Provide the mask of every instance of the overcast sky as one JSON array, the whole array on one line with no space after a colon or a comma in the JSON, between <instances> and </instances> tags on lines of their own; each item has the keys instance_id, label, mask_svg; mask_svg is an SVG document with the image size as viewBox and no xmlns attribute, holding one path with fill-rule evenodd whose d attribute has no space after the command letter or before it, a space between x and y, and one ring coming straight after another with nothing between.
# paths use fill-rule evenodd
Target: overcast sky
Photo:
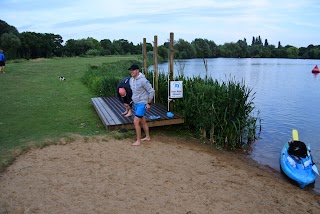
<instances>
[{"instance_id":1,"label":"overcast sky","mask_svg":"<svg viewBox=\"0 0 320 214\"><path fill-rule=\"evenodd\" d=\"M269 43L277 46L280 40L282 46L291 45L298 47L306 47L311 44L320 46L320 0L314 0L194 0L75 0L1 0L0 19L17 28L20 33L27 31L41 33L52 33L61 35L64 41L71 39L78 39L93 37L99 41L103 39L125 39L136 44L142 42L144 37L151 44L157 34L159 46L170 39L170 32L174 33L174 40L183 39L191 43L197 37L214 41L218 46L228 42L236 42L245 38L250 46L253 38L260 35L263 42L267 38Z\"/></svg>"}]
</instances>

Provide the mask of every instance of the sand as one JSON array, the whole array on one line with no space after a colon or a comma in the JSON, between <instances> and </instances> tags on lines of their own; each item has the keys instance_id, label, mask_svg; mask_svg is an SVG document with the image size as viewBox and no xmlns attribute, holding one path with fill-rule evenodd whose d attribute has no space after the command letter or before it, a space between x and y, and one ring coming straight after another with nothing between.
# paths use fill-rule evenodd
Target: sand
<instances>
[{"instance_id":1,"label":"sand","mask_svg":"<svg viewBox=\"0 0 320 214\"><path fill-rule=\"evenodd\" d=\"M71 142L67 142L63 139L56 145L47 146L41 149L35 149L19 156L15 162L0 174L0 213L43 213L47 214L56 213L80 214L97 213L162 213L178 214L209 213L239 213L243 214L254 213L320 213L320 195L309 189L301 189L288 181L281 173L255 163L245 155L213 149L195 139L185 139L176 137L160 135L152 136L151 142L143 142L141 146L131 146L135 139L117 140L108 136L83 137L77 136Z\"/></svg>"}]
</instances>

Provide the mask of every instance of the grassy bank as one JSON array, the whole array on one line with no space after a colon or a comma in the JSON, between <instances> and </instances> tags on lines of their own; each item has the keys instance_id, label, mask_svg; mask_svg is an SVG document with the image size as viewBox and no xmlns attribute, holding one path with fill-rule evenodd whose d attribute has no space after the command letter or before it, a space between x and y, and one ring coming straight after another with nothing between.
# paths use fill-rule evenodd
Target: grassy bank
<instances>
[{"instance_id":1,"label":"grassy bank","mask_svg":"<svg viewBox=\"0 0 320 214\"><path fill-rule=\"evenodd\" d=\"M12 162L16 154L32 145L37 145L43 143L45 139L49 139L53 140L73 134L92 135L106 132L104 127L94 109L89 98L96 96L80 81L88 66L128 59L137 59L137 56L117 56L115 57L75 58L41 59L6 64L6 73L0 75L0 98L1 102L0 109L0 169ZM64 76L66 81L59 81L58 76Z\"/></svg>"}]
</instances>

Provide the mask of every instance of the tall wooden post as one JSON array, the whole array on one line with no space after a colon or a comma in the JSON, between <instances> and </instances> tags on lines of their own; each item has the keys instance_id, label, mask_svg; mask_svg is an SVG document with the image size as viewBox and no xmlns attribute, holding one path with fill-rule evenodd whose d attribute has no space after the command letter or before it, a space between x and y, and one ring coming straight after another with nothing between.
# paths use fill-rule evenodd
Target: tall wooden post
<instances>
[{"instance_id":1,"label":"tall wooden post","mask_svg":"<svg viewBox=\"0 0 320 214\"><path fill-rule=\"evenodd\" d=\"M154 69L155 81L154 85L155 91L155 95L154 102L156 102L156 98L158 97L158 82L159 78L158 71L158 40L156 34L154 37Z\"/></svg>"},{"instance_id":2,"label":"tall wooden post","mask_svg":"<svg viewBox=\"0 0 320 214\"><path fill-rule=\"evenodd\" d=\"M170 81L168 83L169 85L171 80L172 82L174 79L174 66L173 68L174 62L174 34L172 31L170 34L170 49L169 47L170 55L169 59L170 67L170 73L169 77ZM173 109L173 102L170 102L169 107L170 105L169 110L172 111Z\"/></svg>"},{"instance_id":3,"label":"tall wooden post","mask_svg":"<svg viewBox=\"0 0 320 214\"><path fill-rule=\"evenodd\" d=\"M147 77L147 58L146 43L146 38L143 38L143 71L146 77Z\"/></svg>"}]
</instances>

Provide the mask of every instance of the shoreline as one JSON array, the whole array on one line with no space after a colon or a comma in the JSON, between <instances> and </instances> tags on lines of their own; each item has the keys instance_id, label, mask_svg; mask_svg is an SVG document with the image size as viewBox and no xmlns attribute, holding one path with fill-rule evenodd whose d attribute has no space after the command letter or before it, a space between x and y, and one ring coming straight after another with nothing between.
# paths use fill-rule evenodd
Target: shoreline
<instances>
[{"instance_id":1,"label":"shoreline","mask_svg":"<svg viewBox=\"0 0 320 214\"><path fill-rule=\"evenodd\" d=\"M197 139L188 139L157 134L148 142L143 142L141 146L135 147L130 146L134 139L128 139L118 140L106 135L91 137L76 136L71 143L62 138L58 144L32 150L18 157L15 162L0 174L0 213L104 213L243 213L276 213L299 212L318 213L320 206L320 195L312 192L307 189L301 189L287 182L276 170L253 161L250 157L232 152L222 151L211 148L207 145L199 144Z\"/></svg>"}]
</instances>

